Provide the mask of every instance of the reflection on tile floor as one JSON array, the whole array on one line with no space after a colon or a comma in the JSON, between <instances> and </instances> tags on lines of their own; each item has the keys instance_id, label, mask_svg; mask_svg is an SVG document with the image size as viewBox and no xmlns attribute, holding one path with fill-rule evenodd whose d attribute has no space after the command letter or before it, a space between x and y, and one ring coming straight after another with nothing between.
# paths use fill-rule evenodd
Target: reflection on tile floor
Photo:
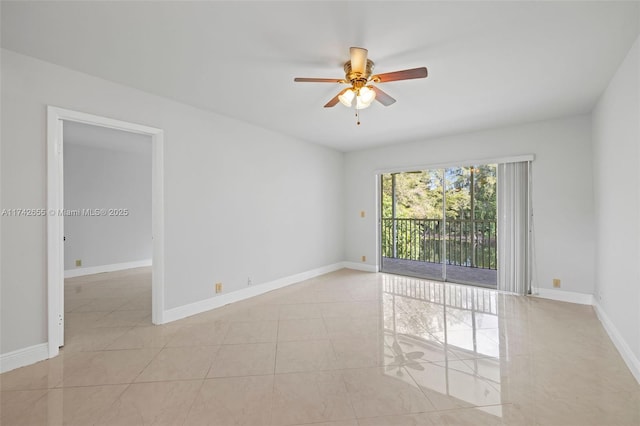
<instances>
[{"instance_id":1,"label":"reflection on tile floor","mask_svg":"<svg viewBox=\"0 0 640 426\"><path fill-rule=\"evenodd\" d=\"M386 425L640 425L640 388L620 357L590 307L501 294L491 290L431 282L407 277L342 270L163 326L152 326L150 318L151 296L149 268L140 269L69 279L65 284L66 344L58 357L0 375L0 423L8 425L70 424L81 425L306 425L361 426Z\"/></svg>"}]
</instances>

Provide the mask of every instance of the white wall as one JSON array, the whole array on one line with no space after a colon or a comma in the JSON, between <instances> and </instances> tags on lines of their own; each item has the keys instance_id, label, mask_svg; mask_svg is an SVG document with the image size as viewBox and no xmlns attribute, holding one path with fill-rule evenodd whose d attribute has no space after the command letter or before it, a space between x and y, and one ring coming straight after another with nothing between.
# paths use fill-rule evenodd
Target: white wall
<instances>
[{"instance_id":1,"label":"white wall","mask_svg":"<svg viewBox=\"0 0 640 426\"><path fill-rule=\"evenodd\" d=\"M343 195L344 155L336 151L300 141L231 119L8 51L2 49L1 66L2 106L1 203L3 208L46 208L46 104L165 129L165 147L165 297L167 309L214 297L214 282L223 282L226 293L245 288L250 274L255 285L339 262L344 259ZM10 217L2 219L2 257L0 354L46 342L46 218Z\"/></svg>"},{"instance_id":2,"label":"white wall","mask_svg":"<svg viewBox=\"0 0 640 426\"><path fill-rule=\"evenodd\" d=\"M593 111L593 135L594 185L596 205L597 251L596 276L596 301L621 339L635 357L635 375L640 380L640 175L640 37L634 44Z\"/></svg>"},{"instance_id":3,"label":"white wall","mask_svg":"<svg viewBox=\"0 0 640 426\"><path fill-rule=\"evenodd\" d=\"M561 290L592 294L594 289L594 243L595 237L591 172L590 118L586 116L574 117L440 138L414 143L389 146L346 154L346 256L348 261L359 262L362 255L367 255L367 263L373 267L377 262L377 247L376 240L377 216L376 171L412 167L418 168L441 163L463 163L467 160L473 160L534 154L533 171L533 203L535 219L536 274L537 284L542 288L552 288L552 278L560 278L562 282ZM360 218L359 212L363 210L367 213L365 218Z\"/></svg>"},{"instance_id":4,"label":"white wall","mask_svg":"<svg viewBox=\"0 0 640 426\"><path fill-rule=\"evenodd\" d=\"M65 141L64 148L64 205L66 210L77 211L104 209L108 214L96 216L82 215L67 215L64 219L64 270L76 269L75 260L81 259L83 268L149 260L152 256L151 211L151 140L150 136L134 135L141 139L138 143L140 149L122 150L91 145L91 139L79 144ZM109 134L114 137L123 132L109 129ZM65 122L65 136L68 132L68 127Z\"/></svg>"}]
</instances>

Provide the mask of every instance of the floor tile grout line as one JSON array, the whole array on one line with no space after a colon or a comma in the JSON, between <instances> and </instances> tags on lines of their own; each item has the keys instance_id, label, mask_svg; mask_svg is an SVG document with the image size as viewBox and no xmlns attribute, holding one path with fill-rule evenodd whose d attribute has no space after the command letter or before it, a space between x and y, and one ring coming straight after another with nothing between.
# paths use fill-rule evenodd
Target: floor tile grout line
<instances>
[{"instance_id":1,"label":"floor tile grout line","mask_svg":"<svg viewBox=\"0 0 640 426\"><path fill-rule=\"evenodd\" d=\"M205 381L207 380L206 377L203 379L201 379L201 383L199 387L197 392L195 393L195 397L191 402L182 422L181 421L181 425L184 425L187 421L191 412L192 411L196 401L200 395L204 386Z\"/></svg>"},{"instance_id":2,"label":"floor tile grout line","mask_svg":"<svg viewBox=\"0 0 640 426\"><path fill-rule=\"evenodd\" d=\"M111 409L122 397L125 393L132 385L132 383L129 383L119 394L113 401L109 406L109 408L104 410L104 414L100 416L94 424L100 424L102 419L106 416L108 415L111 410Z\"/></svg>"},{"instance_id":3,"label":"floor tile grout line","mask_svg":"<svg viewBox=\"0 0 640 426\"><path fill-rule=\"evenodd\" d=\"M273 372L271 392L271 398L269 418L269 425L273 424L274 420L274 411L273 407L274 405L274 400L276 393L276 375L278 360L279 339L280 327L280 321L279 319L276 331L275 342L275 350L273 368ZM278 309L279 315L280 313L280 309Z\"/></svg>"},{"instance_id":4,"label":"floor tile grout line","mask_svg":"<svg viewBox=\"0 0 640 426\"><path fill-rule=\"evenodd\" d=\"M336 371L338 371L347 396L353 417L357 421L357 415L353 401L351 393L349 391L349 387L344 376L345 369L340 369ZM338 358L336 354L335 347L332 340L330 338L329 340L333 353L336 364L336 366L341 367L337 364L339 364Z\"/></svg>"},{"instance_id":5,"label":"floor tile grout line","mask_svg":"<svg viewBox=\"0 0 640 426\"><path fill-rule=\"evenodd\" d=\"M135 382L137 381L130 381L114 383L99 383L83 385L78 385L66 386L51 388L49 389L63 389L86 388L97 387L112 386L133 385L146 384L159 383L182 382L190 382L194 381L203 380L207 378L183 378L181 379L172 379L154 380ZM44 388L39 390L45 390Z\"/></svg>"},{"instance_id":6,"label":"floor tile grout line","mask_svg":"<svg viewBox=\"0 0 640 426\"><path fill-rule=\"evenodd\" d=\"M162 353L163 349L153 348L144 348L147 349L158 349L157 353L151 358L148 362L139 372L134 378L131 383L136 383L136 381L142 374L152 363L158 356Z\"/></svg>"},{"instance_id":7,"label":"floor tile grout line","mask_svg":"<svg viewBox=\"0 0 640 426\"><path fill-rule=\"evenodd\" d=\"M428 396L423 388L418 382L413 375L406 367L402 367L405 371L406 373L411 379L417 388L424 397L434 409L435 411L436 407L436 406L432 400Z\"/></svg>"},{"instance_id":8,"label":"floor tile grout line","mask_svg":"<svg viewBox=\"0 0 640 426\"><path fill-rule=\"evenodd\" d=\"M208 378L212 368L213 368L213 366L216 361L221 349L222 345L217 345L216 344L217 348L215 351L215 353L212 358L206 373L204 377L204 381L205 380Z\"/></svg>"}]
</instances>

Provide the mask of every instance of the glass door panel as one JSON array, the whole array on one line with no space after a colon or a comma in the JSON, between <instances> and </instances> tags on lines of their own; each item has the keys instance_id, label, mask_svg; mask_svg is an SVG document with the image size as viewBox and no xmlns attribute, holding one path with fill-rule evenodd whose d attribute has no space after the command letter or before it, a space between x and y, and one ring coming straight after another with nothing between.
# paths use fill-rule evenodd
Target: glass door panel
<instances>
[{"instance_id":1,"label":"glass door panel","mask_svg":"<svg viewBox=\"0 0 640 426\"><path fill-rule=\"evenodd\" d=\"M438 169L407 173L384 174L381 179L382 195L382 209L381 228L382 244L381 271L386 272L431 279L442 280L444 264L442 240L443 222L443 204L442 175Z\"/></svg>"},{"instance_id":2,"label":"glass door panel","mask_svg":"<svg viewBox=\"0 0 640 426\"><path fill-rule=\"evenodd\" d=\"M495 286L497 281L497 258L496 185L496 168L494 164L468 167L455 167L414 172L386 174L381 176L382 202L381 233L381 271L431 279L489 286Z\"/></svg>"}]
</instances>

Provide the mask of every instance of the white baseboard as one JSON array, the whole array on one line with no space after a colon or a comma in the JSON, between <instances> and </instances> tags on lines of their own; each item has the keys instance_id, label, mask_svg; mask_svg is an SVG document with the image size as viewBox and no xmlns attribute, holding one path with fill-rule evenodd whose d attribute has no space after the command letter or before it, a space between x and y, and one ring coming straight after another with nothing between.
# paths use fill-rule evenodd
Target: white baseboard
<instances>
[{"instance_id":1,"label":"white baseboard","mask_svg":"<svg viewBox=\"0 0 640 426\"><path fill-rule=\"evenodd\" d=\"M261 284L254 285L236 291L178 307L163 311L163 322L167 323L204 312L232 303L247 299L253 297L315 277L344 268L343 262L339 262L331 265L329 265Z\"/></svg>"},{"instance_id":2,"label":"white baseboard","mask_svg":"<svg viewBox=\"0 0 640 426\"><path fill-rule=\"evenodd\" d=\"M635 378L640 384L640 359L638 359L608 316L596 300L593 306L600 321L630 370Z\"/></svg>"},{"instance_id":3,"label":"white baseboard","mask_svg":"<svg viewBox=\"0 0 640 426\"><path fill-rule=\"evenodd\" d=\"M363 263L345 261L343 264L344 268L367 272L371 272L375 273L378 272L378 268L376 265L372 265Z\"/></svg>"},{"instance_id":4,"label":"white baseboard","mask_svg":"<svg viewBox=\"0 0 640 426\"><path fill-rule=\"evenodd\" d=\"M543 288L538 288L533 292L532 296L537 297L559 301L580 304L589 305L593 305L594 298L592 294L574 292L551 289Z\"/></svg>"},{"instance_id":5,"label":"white baseboard","mask_svg":"<svg viewBox=\"0 0 640 426\"><path fill-rule=\"evenodd\" d=\"M581 293L539 288L533 296L560 301L588 305L592 305L601 323L636 380L640 383L640 359L636 356L605 312L596 300L594 296L590 294Z\"/></svg>"},{"instance_id":6,"label":"white baseboard","mask_svg":"<svg viewBox=\"0 0 640 426\"><path fill-rule=\"evenodd\" d=\"M64 271L64 278L70 278L101 273L117 271L141 267L152 266L152 260L150 259L145 260L121 263L88 267L73 269Z\"/></svg>"},{"instance_id":7,"label":"white baseboard","mask_svg":"<svg viewBox=\"0 0 640 426\"><path fill-rule=\"evenodd\" d=\"M40 344L21 349L0 355L0 373L8 372L17 368L32 364L49 358L48 345L47 343Z\"/></svg>"}]
</instances>

